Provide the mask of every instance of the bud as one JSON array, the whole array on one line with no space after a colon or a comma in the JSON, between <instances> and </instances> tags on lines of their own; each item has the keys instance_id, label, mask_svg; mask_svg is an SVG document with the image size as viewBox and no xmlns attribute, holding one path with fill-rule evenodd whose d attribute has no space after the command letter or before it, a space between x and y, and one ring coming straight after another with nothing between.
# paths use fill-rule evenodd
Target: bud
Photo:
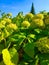
<instances>
[{"instance_id":1,"label":"bud","mask_svg":"<svg viewBox=\"0 0 49 65\"><path fill-rule=\"evenodd\" d=\"M32 13L29 13L25 15L24 20L31 22L31 21L34 16Z\"/></svg>"},{"instance_id":2,"label":"bud","mask_svg":"<svg viewBox=\"0 0 49 65\"><path fill-rule=\"evenodd\" d=\"M12 22L11 19L7 18L4 18L4 21L6 21L6 23L11 23Z\"/></svg>"},{"instance_id":3,"label":"bud","mask_svg":"<svg viewBox=\"0 0 49 65\"><path fill-rule=\"evenodd\" d=\"M36 17L40 19L44 19L44 15L42 14L36 14Z\"/></svg>"},{"instance_id":4,"label":"bud","mask_svg":"<svg viewBox=\"0 0 49 65\"><path fill-rule=\"evenodd\" d=\"M22 24L24 27L29 27L30 25L31 24L27 21L23 21Z\"/></svg>"},{"instance_id":5,"label":"bud","mask_svg":"<svg viewBox=\"0 0 49 65\"><path fill-rule=\"evenodd\" d=\"M41 27L45 27L45 25L42 19L34 19L33 21L32 19L31 26L32 28Z\"/></svg>"},{"instance_id":6,"label":"bud","mask_svg":"<svg viewBox=\"0 0 49 65\"><path fill-rule=\"evenodd\" d=\"M17 25L12 23L8 25L8 27L15 30L18 29Z\"/></svg>"},{"instance_id":7,"label":"bud","mask_svg":"<svg viewBox=\"0 0 49 65\"><path fill-rule=\"evenodd\" d=\"M4 25L7 23L5 22L7 21L3 20L0 22Z\"/></svg>"},{"instance_id":8,"label":"bud","mask_svg":"<svg viewBox=\"0 0 49 65\"><path fill-rule=\"evenodd\" d=\"M36 47L37 46L39 51L43 53L49 53L49 38L47 37L42 37L44 38L40 38L36 43Z\"/></svg>"},{"instance_id":9,"label":"bud","mask_svg":"<svg viewBox=\"0 0 49 65\"><path fill-rule=\"evenodd\" d=\"M49 23L49 17L45 18L45 21L44 21L47 26Z\"/></svg>"}]
</instances>

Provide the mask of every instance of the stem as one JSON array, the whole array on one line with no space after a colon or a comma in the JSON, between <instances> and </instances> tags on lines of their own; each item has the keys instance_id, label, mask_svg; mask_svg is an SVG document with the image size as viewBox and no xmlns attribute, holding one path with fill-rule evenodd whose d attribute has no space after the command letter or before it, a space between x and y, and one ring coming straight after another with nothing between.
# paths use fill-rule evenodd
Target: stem
<instances>
[{"instance_id":1,"label":"stem","mask_svg":"<svg viewBox=\"0 0 49 65\"><path fill-rule=\"evenodd\" d=\"M4 46L6 49L6 39L4 39Z\"/></svg>"}]
</instances>

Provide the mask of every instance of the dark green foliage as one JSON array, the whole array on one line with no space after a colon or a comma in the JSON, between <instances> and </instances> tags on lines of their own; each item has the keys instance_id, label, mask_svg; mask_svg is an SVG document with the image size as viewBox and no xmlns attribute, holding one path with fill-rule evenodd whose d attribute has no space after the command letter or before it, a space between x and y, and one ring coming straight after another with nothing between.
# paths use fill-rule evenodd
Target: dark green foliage
<instances>
[{"instance_id":1,"label":"dark green foliage","mask_svg":"<svg viewBox=\"0 0 49 65\"><path fill-rule=\"evenodd\" d=\"M30 13L35 14L34 4L32 3L31 9Z\"/></svg>"}]
</instances>

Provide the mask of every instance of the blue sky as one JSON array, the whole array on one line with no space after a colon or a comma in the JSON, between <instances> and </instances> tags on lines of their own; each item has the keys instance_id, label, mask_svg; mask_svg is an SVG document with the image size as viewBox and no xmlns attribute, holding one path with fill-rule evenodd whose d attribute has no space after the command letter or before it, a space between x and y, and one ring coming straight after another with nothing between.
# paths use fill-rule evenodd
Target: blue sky
<instances>
[{"instance_id":1,"label":"blue sky","mask_svg":"<svg viewBox=\"0 0 49 65\"><path fill-rule=\"evenodd\" d=\"M49 0L0 0L0 10L2 10L2 11L7 13L10 12L14 15L13 16L17 15L19 13L17 12L23 11L24 14L28 13L29 11L30 13L31 6L33 1L35 10L36 14L37 13L44 10L49 11Z\"/></svg>"}]
</instances>

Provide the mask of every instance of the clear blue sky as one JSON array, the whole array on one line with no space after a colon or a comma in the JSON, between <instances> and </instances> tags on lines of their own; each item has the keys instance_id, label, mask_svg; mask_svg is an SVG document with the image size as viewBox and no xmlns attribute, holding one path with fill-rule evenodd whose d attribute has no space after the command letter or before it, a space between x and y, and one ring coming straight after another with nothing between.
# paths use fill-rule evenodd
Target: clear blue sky
<instances>
[{"instance_id":1,"label":"clear blue sky","mask_svg":"<svg viewBox=\"0 0 49 65\"><path fill-rule=\"evenodd\" d=\"M7 13L10 12L14 15L13 16L17 15L18 12L23 11L24 15L25 14L29 12L31 8L32 2L34 3L35 12L38 13L39 11L43 11L44 10L49 11L49 0L0 0L0 10L1 10Z\"/></svg>"}]
</instances>

